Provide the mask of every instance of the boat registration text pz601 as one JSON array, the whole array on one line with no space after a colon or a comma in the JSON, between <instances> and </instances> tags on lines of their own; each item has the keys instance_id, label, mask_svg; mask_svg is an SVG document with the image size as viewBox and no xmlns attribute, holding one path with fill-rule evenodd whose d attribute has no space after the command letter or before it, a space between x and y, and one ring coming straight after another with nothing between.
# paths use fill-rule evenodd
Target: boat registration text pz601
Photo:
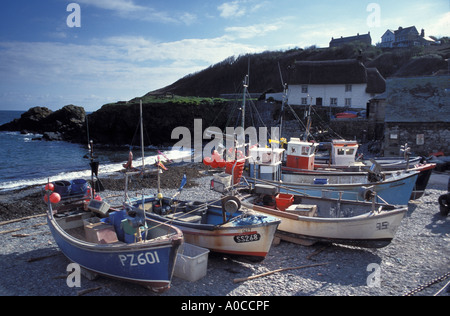
<instances>
[{"instance_id":1,"label":"boat registration text pz601","mask_svg":"<svg viewBox=\"0 0 450 316\"><path fill-rule=\"evenodd\" d=\"M157 252L145 252L147 253L142 253L136 256L134 254L130 254L124 255L123 254L119 255L118 256L123 266L129 265L130 267L132 266L136 266L150 264L160 263L159 257Z\"/></svg>"}]
</instances>

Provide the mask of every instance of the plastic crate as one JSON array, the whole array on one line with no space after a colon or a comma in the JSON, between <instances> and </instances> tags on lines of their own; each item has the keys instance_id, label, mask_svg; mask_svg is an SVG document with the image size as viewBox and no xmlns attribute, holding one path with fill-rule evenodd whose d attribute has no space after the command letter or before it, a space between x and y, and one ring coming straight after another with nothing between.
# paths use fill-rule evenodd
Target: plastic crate
<instances>
[{"instance_id":1,"label":"plastic crate","mask_svg":"<svg viewBox=\"0 0 450 316\"><path fill-rule=\"evenodd\" d=\"M210 251L207 249L193 245L188 243L184 243L180 248L178 252L174 270L174 276L187 280L191 282L194 282L204 277L207 273L208 255Z\"/></svg>"},{"instance_id":2,"label":"plastic crate","mask_svg":"<svg viewBox=\"0 0 450 316\"><path fill-rule=\"evenodd\" d=\"M293 204L294 200L294 195L288 194L279 193L276 197L276 205L279 210L284 211L290 206Z\"/></svg>"},{"instance_id":3,"label":"plastic crate","mask_svg":"<svg viewBox=\"0 0 450 316\"><path fill-rule=\"evenodd\" d=\"M224 173L219 173L221 174L217 174L213 175L213 181L211 184L212 189L217 192L222 193L224 193L228 187L229 188L231 185L231 180L232 176L228 174Z\"/></svg>"}]
</instances>

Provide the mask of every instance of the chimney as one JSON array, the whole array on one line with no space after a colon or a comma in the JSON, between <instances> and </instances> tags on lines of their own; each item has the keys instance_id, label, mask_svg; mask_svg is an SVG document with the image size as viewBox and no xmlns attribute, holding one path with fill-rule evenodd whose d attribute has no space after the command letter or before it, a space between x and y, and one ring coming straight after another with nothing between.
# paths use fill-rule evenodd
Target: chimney
<instances>
[{"instance_id":1,"label":"chimney","mask_svg":"<svg viewBox=\"0 0 450 316\"><path fill-rule=\"evenodd\" d=\"M420 35L421 37L425 37L425 33L424 29L421 29L421 34Z\"/></svg>"}]
</instances>

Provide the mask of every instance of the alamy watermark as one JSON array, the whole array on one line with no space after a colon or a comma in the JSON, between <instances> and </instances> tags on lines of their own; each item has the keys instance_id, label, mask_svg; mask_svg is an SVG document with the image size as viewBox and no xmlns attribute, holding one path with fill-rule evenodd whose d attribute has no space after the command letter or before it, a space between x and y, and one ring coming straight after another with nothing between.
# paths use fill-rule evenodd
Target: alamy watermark
<instances>
[{"instance_id":1,"label":"alamy watermark","mask_svg":"<svg viewBox=\"0 0 450 316\"><path fill-rule=\"evenodd\" d=\"M234 159L237 152L245 153L246 148L251 148L257 145L260 147L266 147L268 139L279 140L280 135L280 131L279 127L271 127L270 134L268 127L248 127L245 129L242 127L226 127L225 132L217 127L209 127L203 130L201 119L195 119L194 122L193 136L190 129L186 127L176 127L172 132L171 139L180 140L172 147L185 151L194 151L193 162L202 162L204 157L210 157L214 149L224 159L229 158ZM178 158L177 162L192 162L192 157ZM279 147L278 142L274 142L270 145L273 149ZM205 140L212 140L204 146L203 145Z\"/></svg>"},{"instance_id":2,"label":"alamy watermark","mask_svg":"<svg viewBox=\"0 0 450 316\"><path fill-rule=\"evenodd\" d=\"M70 272L66 278L66 282L67 286L71 288L76 287L78 288L81 287L81 269L80 265L75 263L72 263L67 266L66 271Z\"/></svg>"},{"instance_id":3,"label":"alamy watermark","mask_svg":"<svg viewBox=\"0 0 450 316\"><path fill-rule=\"evenodd\" d=\"M79 4L75 3L69 3L66 9L67 12L71 12L68 16L66 20L66 22L67 26L71 28L76 27L81 27L81 8Z\"/></svg>"},{"instance_id":4,"label":"alamy watermark","mask_svg":"<svg viewBox=\"0 0 450 316\"><path fill-rule=\"evenodd\" d=\"M367 272L371 272L367 278L366 281L367 286L371 288L376 287L381 287L381 269L380 265L375 263L372 263L367 266L366 270Z\"/></svg>"},{"instance_id":5,"label":"alamy watermark","mask_svg":"<svg viewBox=\"0 0 450 316\"><path fill-rule=\"evenodd\" d=\"M373 27L381 27L381 6L377 3L371 3L367 5L366 11L370 13L367 18L367 25L372 28Z\"/></svg>"}]
</instances>

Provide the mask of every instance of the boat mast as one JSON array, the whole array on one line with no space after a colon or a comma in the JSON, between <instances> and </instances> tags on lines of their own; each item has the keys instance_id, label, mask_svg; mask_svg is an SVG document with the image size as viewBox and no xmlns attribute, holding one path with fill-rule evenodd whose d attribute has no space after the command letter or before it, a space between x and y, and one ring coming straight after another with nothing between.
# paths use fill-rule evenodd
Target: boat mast
<instances>
[{"instance_id":1,"label":"boat mast","mask_svg":"<svg viewBox=\"0 0 450 316\"><path fill-rule=\"evenodd\" d=\"M145 159L144 148L143 123L143 115L142 102L142 98L140 101L140 123L141 141L142 161L142 173L143 175L145 170L145 166L144 159Z\"/></svg>"},{"instance_id":2,"label":"boat mast","mask_svg":"<svg viewBox=\"0 0 450 316\"><path fill-rule=\"evenodd\" d=\"M278 67L280 75L281 82L283 89L282 102L281 106L280 125L280 133L279 131L280 141L281 141L282 132L283 130L283 120L285 103L286 103L288 89L287 88L287 83L284 82L281 69L280 63L278 61Z\"/></svg>"},{"instance_id":3,"label":"boat mast","mask_svg":"<svg viewBox=\"0 0 450 316\"><path fill-rule=\"evenodd\" d=\"M246 98L247 90L249 83L249 75L247 74L244 79L243 83L244 89L243 96L242 113L242 121L241 125L244 131L245 129L245 121L246 103Z\"/></svg>"},{"instance_id":4,"label":"boat mast","mask_svg":"<svg viewBox=\"0 0 450 316\"><path fill-rule=\"evenodd\" d=\"M310 100L309 107L307 113L307 122L305 131L304 140L306 143L308 140L308 138L310 134L311 123L311 113L312 101L312 97L308 96Z\"/></svg>"},{"instance_id":5,"label":"boat mast","mask_svg":"<svg viewBox=\"0 0 450 316\"><path fill-rule=\"evenodd\" d=\"M243 94L242 114L242 122L241 127L242 125L243 130L245 130L245 121L246 103L246 97L248 89L249 84L250 66L250 58L249 56L248 63L248 69L247 74L244 79L243 84L244 89Z\"/></svg>"}]
</instances>

